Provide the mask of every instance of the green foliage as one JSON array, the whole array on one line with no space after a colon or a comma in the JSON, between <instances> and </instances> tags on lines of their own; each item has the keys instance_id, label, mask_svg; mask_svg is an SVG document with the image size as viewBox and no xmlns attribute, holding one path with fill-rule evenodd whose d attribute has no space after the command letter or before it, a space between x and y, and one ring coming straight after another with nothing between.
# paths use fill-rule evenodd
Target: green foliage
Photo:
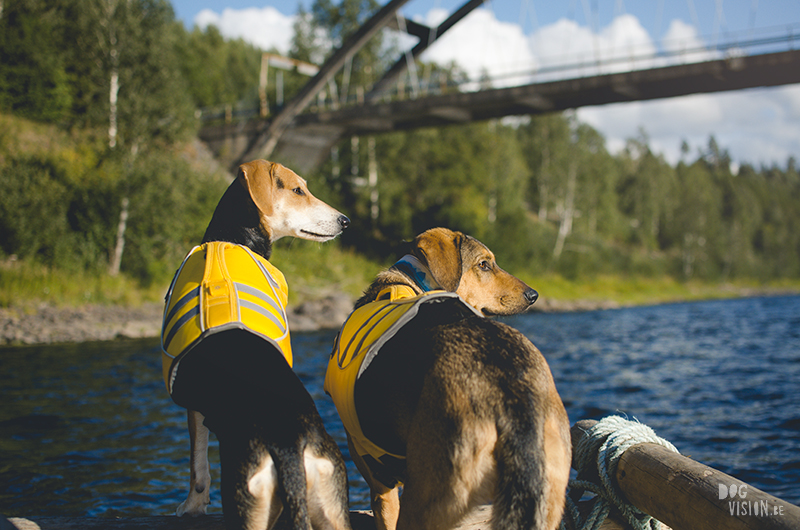
<instances>
[{"instance_id":1,"label":"green foliage","mask_svg":"<svg viewBox=\"0 0 800 530\"><path fill-rule=\"evenodd\" d=\"M316 175L307 175L313 193L346 213L354 221L339 243L320 246L297 241L279 241L274 258L289 276L306 279L292 283L300 299L334 288L356 295L381 264L386 265L403 252L403 242L432 226L447 226L476 236L496 251L500 265L525 277L541 277L571 285L595 282L613 290L609 277L631 278L632 288L644 290L640 278L673 278L683 282L800 279L800 176L793 158L784 167L743 167L732 175L729 155L711 136L707 149L692 161L687 150L677 167L651 151L644 130L616 156L607 152L602 134L577 120L573 112L506 121L479 123L347 139L334 149L334 155ZM0 18L0 254L4 286L31 270L23 284L68 297L89 291L93 301L101 298L98 291L133 282L150 290L166 283L188 248L198 243L228 180L217 172L187 161L188 143L197 126L195 111L222 106L244 110L257 108L262 51L240 40L226 40L216 27L188 31L177 21L167 0L5 0ZM375 0L315 0L308 12L301 9L296 20L292 57L319 63L366 21L380 5ZM357 90L367 91L396 55L379 34L335 78L340 91L351 98ZM125 280L80 290L56 289L62 273L91 285L91 278L104 278L117 246L122 204L129 204L121 266ZM446 84L464 78L454 66L421 65L421 78ZM309 79L291 70L283 76L287 99ZM270 102L275 101L274 81L270 78Z\"/></svg>"},{"instance_id":2,"label":"green foliage","mask_svg":"<svg viewBox=\"0 0 800 530\"><path fill-rule=\"evenodd\" d=\"M29 118L48 121L59 122L68 116L73 96L69 72L59 45L59 37L63 38L65 32L67 11L63 6L40 0L8 0L3 3L0 19L0 53L3 58L0 62L0 109L6 109Z\"/></svg>"},{"instance_id":3,"label":"green foliage","mask_svg":"<svg viewBox=\"0 0 800 530\"><path fill-rule=\"evenodd\" d=\"M143 284L168 277L187 250L199 241L215 207L227 184L227 180L214 172L193 167L173 150L143 152L133 161L109 154L101 145L97 152L90 138L73 140L52 128L32 126L21 143L17 136L0 135L0 255L64 270L97 272L107 270L115 243L122 199L127 197L131 203L122 269ZM1 121L12 130L24 130L23 121L6 117Z\"/></svg>"},{"instance_id":4,"label":"green foliage","mask_svg":"<svg viewBox=\"0 0 800 530\"><path fill-rule=\"evenodd\" d=\"M155 152L150 154L128 169L126 178L118 183L114 200L109 202L113 205L114 219L118 216L122 198L126 197L131 201L122 270L144 283L161 281L172 273L188 250L200 242L217 203L228 185L228 181L215 173L193 171L188 164L182 162L172 153Z\"/></svg>"},{"instance_id":5,"label":"green foliage","mask_svg":"<svg viewBox=\"0 0 800 530\"><path fill-rule=\"evenodd\" d=\"M63 201L67 189L63 182L63 177L53 170L52 166L45 161L33 159L12 160L4 167L0 182L0 224L3 228L3 235L0 247L6 254L15 253L24 258L38 256L50 261L55 260L67 229L67 214L68 204Z\"/></svg>"},{"instance_id":6,"label":"green foliage","mask_svg":"<svg viewBox=\"0 0 800 530\"><path fill-rule=\"evenodd\" d=\"M337 155L319 174L339 206L355 221L343 238L348 245L373 256L394 258L404 250L399 243L434 225L446 226L473 234L495 250L502 265L516 271L556 272L573 281L605 274L632 274L643 277L672 276L679 279L728 280L739 278L800 278L800 180L791 161L785 169L743 167L738 177L730 172L730 158L711 138L708 150L694 162L673 167L650 150L645 133L629 141L625 150L615 157L607 152L601 134L567 114L538 117L514 126L492 122L387 134L374 138L378 185L368 184L369 139L351 139L338 146ZM379 215L373 218L375 191L378 197Z\"/></svg>"},{"instance_id":7,"label":"green foliage","mask_svg":"<svg viewBox=\"0 0 800 530\"><path fill-rule=\"evenodd\" d=\"M184 32L176 46L181 70L196 108L210 108L225 105L241 105L247 108L256 108L258 104L258 80L262 51L240 40L225 40L216 26L208 26L204 31L196 27L190 32Z\"/></svg>"},{"instance_id":8,"label":"green foliage","mask_svg":"<svg viewBox=\"0 0 800 530\"><path fill-rule=\"evenodd\" d=\"M0 110L37 120L89 128L102 127L107 130L115 123L117 143L136 149L154 141L172 141L186 137L196 125L184 78L179 70L176 52L176 40L180 37L171 6L166 0L11 0L4 3L0 23L0 53L4 58L0 66ZM116 99L116 110L112 111L112 99Z\"/></svg>"}]
</instances>

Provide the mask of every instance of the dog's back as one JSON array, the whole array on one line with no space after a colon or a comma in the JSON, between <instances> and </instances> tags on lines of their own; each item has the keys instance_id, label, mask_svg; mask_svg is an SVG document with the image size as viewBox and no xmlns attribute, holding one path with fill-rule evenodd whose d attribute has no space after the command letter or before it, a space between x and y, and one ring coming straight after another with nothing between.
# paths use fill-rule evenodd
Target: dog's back
<instances>
[{"instance_id":1,"label":"dog's back","mask_svg":"<svg viewBox=\"0 0 800 530\"><path fill-rule=\"evenodd\" d=\"M448 528L457 516L478 503L494 502L492 529L555 528L561 518L571 454L568 418L559 398L554 400L555 386L545 360L529 340L513 328L490 319L471 317L452 323L430 327L416 326L388 342L356 384L356 404L364 433L390 451L406 455L404 503L414 506L438 505L437 514L401 509L399 528ZM425 497L418 505L414 496Z\"/></svg>"}]
</instances>

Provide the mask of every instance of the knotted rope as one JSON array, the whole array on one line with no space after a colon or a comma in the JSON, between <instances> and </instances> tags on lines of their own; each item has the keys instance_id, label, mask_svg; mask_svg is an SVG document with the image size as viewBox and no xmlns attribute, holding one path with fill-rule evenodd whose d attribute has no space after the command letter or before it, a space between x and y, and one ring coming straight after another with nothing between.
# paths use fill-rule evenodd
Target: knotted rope
<instances>
[{"instance_id":1,"label":"knotted rope","mask_svg":"<svg viewBox=\"0 0 800 530\"><path fill-rule=\"evenodd\" d=\"M655 443L678 453L677 449L668 441L657 436L651 428L637 421L631 421L619 416L610 416L603 419L587 430L574 449L577 479L569 482L571 493L581 493L575 500L567 496L566 508L560 529L565 530L571 527L576 530L597 530L607 517L612 506L621 513L634 530L658 530L662 527L660 522L627 502L615 482L616 471L622 454L632 446L644 443ZM585 519L581 518L580 512L575 502L586 492L591 492L596 496L590 502L591 508ZM586 480L586 475L591 475L595 470L600 478L600 484ZM565 524L569 518L571 525Z\"/></svg>"}]
</instances>

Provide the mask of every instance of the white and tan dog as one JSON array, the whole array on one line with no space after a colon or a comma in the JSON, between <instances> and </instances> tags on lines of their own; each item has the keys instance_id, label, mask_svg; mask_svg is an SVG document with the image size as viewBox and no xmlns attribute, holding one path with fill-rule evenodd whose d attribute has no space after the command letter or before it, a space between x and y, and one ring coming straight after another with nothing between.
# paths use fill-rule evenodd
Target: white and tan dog
<instances>
[{"instance_id":1,"label":"white and tan dog","mask_svg":"<svg viewBox=\"0 0 800 530\"><path fill-rule=\"evenodd\" d=\"M177 515L203 515L209 503L210 479L208 456L209 428L219 438L222 469L222 504L227 527L258 530L272 527L284 509L294 528L350 529L346 470L340 451L326 430L311 397L291 368L291 348L285 310L287 290L283 275L269 263L273 241L288 236L323 242L338 236L349 224L349 219L311 194L304 179L280 164L259 160L241 165L237 176L219 202L201 244L188 255L174 279L167 298L162 339L165 383L174 401L187 409L191 448L189 497L177 508Z\"/></svg>"}]
</instances>

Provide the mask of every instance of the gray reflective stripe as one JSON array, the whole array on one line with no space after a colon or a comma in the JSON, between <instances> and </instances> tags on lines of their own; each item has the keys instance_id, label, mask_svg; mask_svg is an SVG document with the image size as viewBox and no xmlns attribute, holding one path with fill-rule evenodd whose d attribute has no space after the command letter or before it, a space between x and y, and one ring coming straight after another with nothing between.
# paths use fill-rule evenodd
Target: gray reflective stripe
<instances>
[{"instance_id":1,"label":"gray reflective stripe","mask_svg":"<svg viewBox=\"0 0 800 530\"><path fill-rule=\"evenodd\" d=\"M280 288L276 280L272 276L263 264L257 259L253 256L254 260L261 270L265 276L272 287L277 290Z\"/></svg>"},{"instance_id":2,"label":"gray reflective stripe","mask_svg":"<svg viewBox=\"0 0 800 530\"><path fill-rule=\"evenodd\" d=\"M237 291L246 293L250 295L254 296L267 303L282 315L283 315L283 308L276 300L260 290L248 285L237 282L234 282L237 289Z\"/></svg>"},{"instance_id":3,"label":"gray reflective stripe","mask_svg":"<svg viewBox=\"0 0 800 530\"><path fill-rule=\"evenodd\" d=\"M199 315L200 311L199 305L190 310L178 320L172 328L164 341L164 350L166 351L170 343L174 336L183 325L190 320L196 316Z\"/></svg>"},{"instance_id":4,"label":"gray reflective stripe","mask_svg":"<svg viewBox=\"0 0 800 530\"><path fill-rule=\"evenodd\" d=\"M200 292L200 288L199 286L186 294L179 300L178 300L164 320L165 327L170 322L177 312L183 307L190 301L194 298L199 297Z\"/></svg>"},{"instance_id":5,"label":"gray reflective stripe","mask_svg":"<svg viewBox=\"0 0 800 530\"><path fill-rule=\"evenodd\" d=\"M364 341L368 338L376 326L402 305L389 303L385 306L383 306L367 318L352 335L344 351L344 355L337 359L337 363L341 369L353 362L363 346ZM353 347L353 356L350 361L345 366L341 363L346 359L351 350L351 347ZM361 331L368 327L368 328L361 337L356 346L353 346L353 342ZM380 317L373 321L378 315L382 315Z\"/></svg>"},{"instance_id":6,"label":"gray reflective stripe","mask_svg":"<svg viewBox=\"0 0 800 530\"><path fill-rule=\"evenodd\" d=\"M263 307L253 302L246 300L239 299L239 302L241 307L247 308L257 312L262 315L266 317L278 326L278 327L282 333L285 333L286 331L285 325L273 314L269 311Z\"/></svg>"}]
</instances>

